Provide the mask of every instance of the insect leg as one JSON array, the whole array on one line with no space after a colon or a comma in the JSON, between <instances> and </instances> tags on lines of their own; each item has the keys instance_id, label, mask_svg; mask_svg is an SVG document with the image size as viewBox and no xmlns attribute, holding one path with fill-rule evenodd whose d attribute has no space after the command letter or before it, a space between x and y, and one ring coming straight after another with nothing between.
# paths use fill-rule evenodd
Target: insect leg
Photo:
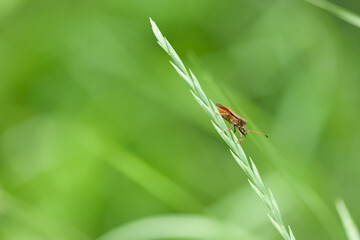
<instances>
[{"instance_id":1,"label":"insect leg","mask_svg":"<svg viewBox=\"0 0 360 240\"><path fill-rule=\"evenodd\" d=\"M224 131L229 131L233 129L235 126L234 124L232 127L226 130L223 130L222 133L226 132Z\"/></svg>"},{"instance_id":2,"label":"insect leg","mask_svg":"<svg viewBox=\"0 0 360 240\"><path fill-rule=\"evenodd\" d=\"M241 143L244 139L246 135L238 128L237 128L239 132L240 136L240 137L236 143L240 143L241 145Z\"/></svg>"},{"instance_id":3,"label":"insect leg","mask_svg":"<svg viewBox=\"0 0 360 240\"><path fill-rule=\"evenodd\" d=\"M241 143L245 138L244 134L243 136L242 134L236 143L240 143L241 145Z\"/></svg>"}]
</instances>

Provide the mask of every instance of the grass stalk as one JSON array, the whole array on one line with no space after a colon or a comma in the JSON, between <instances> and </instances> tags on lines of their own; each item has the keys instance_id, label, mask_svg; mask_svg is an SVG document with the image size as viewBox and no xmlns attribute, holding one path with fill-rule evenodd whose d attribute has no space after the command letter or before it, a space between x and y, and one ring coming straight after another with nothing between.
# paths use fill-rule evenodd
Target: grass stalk
<instances>
[{"instance_id":1,"label":"grass stalk","mask_svg":"<svg viewBox=\"0 0 360 240\"><path fill-rule=\"evenodd\" d=\"M330 2L323 0L304 0L309 3L325 10L331 13L340 19L359 28L360 28L360 16L348 10L338 6Z\"/></svg>"},{"instance_id":2,"label":"grass stalk","mask_svg":"<svg viewBox=\"0 0 360 240\"><path fill-rule=\"evenodd\" d=\"M342 199L338 199L335 204L340 217L343 224L343 226L345 230L345 232L349 240L360 240L360 235L358 229L351 216L343 200Z\"/></svg>"},{"instance_id":3,"label":"grass stalk","mask_svg":"<svg viewBox=\"0 0 360 240\"><path fill-rule=\"evenodd\" d=\"M273 225L285 240L295 240L295 238L290 227L286 228L283 222L281 214L275 199L270 190L265 187L255 164L250 157L246 157L245 153L240 144L237 144L238 139L232 131L223 131L228 129L222 117L218 115L218 111L214 103L206 96L197 79L190 69L188 71L176 52L168 41L162 34L154 21L150 18L152 29L157 39L160 46L172 59L170 62L177 72L184 80L190 88L190 91L195 99L204 110L208 114L215 129L229 147L232 155L238 164L243 170L247 176L250 185L267 207L269 210L268 215Z\"/></svg>"}]
</instances>

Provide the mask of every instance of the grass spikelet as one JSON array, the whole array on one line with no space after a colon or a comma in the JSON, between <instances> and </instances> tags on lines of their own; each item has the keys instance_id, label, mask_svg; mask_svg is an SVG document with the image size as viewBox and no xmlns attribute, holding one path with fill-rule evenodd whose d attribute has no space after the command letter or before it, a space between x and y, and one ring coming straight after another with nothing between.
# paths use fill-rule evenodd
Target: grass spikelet
<instances>
[{"instance_id":1,"label":"grass spikelet","mask_svg":"<svg viewBox=\"0 0 360 240\"><path fill-rule=\"evenodd\" d=\"M222 118L216 114L217 110L212 101L208 98L206 96L193 72L189 68L190 76L178 55L167 40L161 33L155 22L150 18L152 28L160 46L170 55L174 62L172 65L178 73L185 81L191 89L191 92L195 99L209 116L217 132L231 149L231 153L235 160L243 170L249 179L249 183L259 197L269 209L268 215L271 221L274 226L285 240L296 240L290 228L286 228L283 223L280 211L274 197L271 192L267 192L259 173L254 162L250 158L250 162L247 158L240 144L237 143L238 140L233 133L223 132L228 129Z\"/></svg>"}]
</instances>

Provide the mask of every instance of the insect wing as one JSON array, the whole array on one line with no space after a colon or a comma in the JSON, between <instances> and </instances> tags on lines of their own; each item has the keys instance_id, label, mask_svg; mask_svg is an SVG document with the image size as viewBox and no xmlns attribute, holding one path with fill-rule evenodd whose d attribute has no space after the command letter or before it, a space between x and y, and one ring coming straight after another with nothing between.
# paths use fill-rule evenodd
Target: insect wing
<instances>
[{"instance_id":1,"label":"insect wing","mask_svg":"<svg viewBox=\"0 0 360 240\"><path fill-rule=\"evenodd\" d=\"M238 115L234 112L228 108L220 104L216 104L217 107L220 112L220 113L225 112L232 115L234 117L238 119L240 119L245 122L247 122L246 120Z\"/></svg>"}]
</instances>

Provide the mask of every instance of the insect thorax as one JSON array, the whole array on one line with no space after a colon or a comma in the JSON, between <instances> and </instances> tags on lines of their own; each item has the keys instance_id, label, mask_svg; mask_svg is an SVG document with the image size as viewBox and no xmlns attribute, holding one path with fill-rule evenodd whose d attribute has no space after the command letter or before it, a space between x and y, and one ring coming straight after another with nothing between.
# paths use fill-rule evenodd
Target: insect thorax
<instances>
[{"instance_id":1,"label":"insect thorax","mask_svg":"<svg viewBox=\"0 0 360 240\"><path fill-rule=\"evenodd\" d=\"M237 119L237 125L240 127L244 128L246 130L245 126L247 122L248 121L244 121L241 119Z\"/></svg>"}]
</instances>

